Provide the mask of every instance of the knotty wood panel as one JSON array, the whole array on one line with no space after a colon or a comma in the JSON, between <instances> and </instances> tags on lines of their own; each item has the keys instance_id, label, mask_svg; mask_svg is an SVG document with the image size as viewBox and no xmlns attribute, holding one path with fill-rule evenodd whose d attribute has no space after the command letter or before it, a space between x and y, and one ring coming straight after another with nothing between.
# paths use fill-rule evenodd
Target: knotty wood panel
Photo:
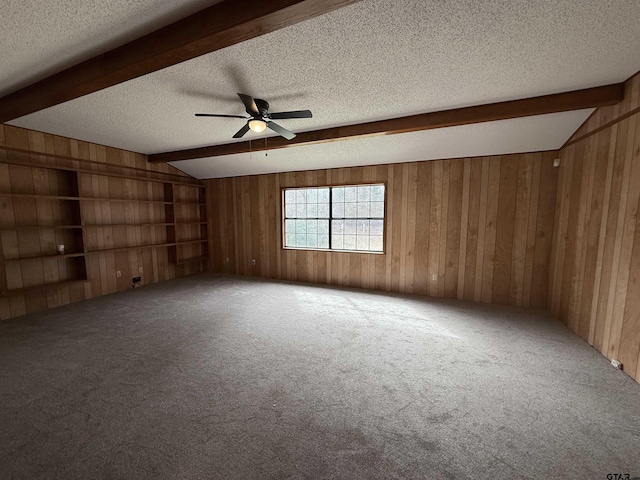
<instances>
[{"instance_id":1,"label":"knotty wood panel","mask_svg":"<svg viewBox=\"0 0 640 480\"><path fill-rule=\"evenodd\" d=\"M94 225L83 229L13 229L17 226L80 225L81 219L72 214L71 202L37 197L0 197L0 290L21 288L84 277L82 258L50 258L3 262L25 256L55 254L55 245L64 243L68 251L88 251L166 242L168 226L153 223L166 223L165 205L147 201L165 201L164 184L145 180L150 172L168 173L175 176L163 178L175 181L189 177L167 165L150 165L144 155L6 125L0 125L0 147L0 162L22 162L37 165L75 168L116 175L112 177L84 172L72 172L4 163L0 163L0 192L11 193L95 197L131 200L127 202L81 201L83 225ZM85 256L87 282L28 292L0 298L0 320L130 288L132 276L141 276L144 284L195 273L204 269L201 261L178 266L170 261L167 247L157 248L138 248L115 252L94 253ZM203 207L177 203L175 217L176 222L185 222L195 218L207 221ZM176 200L187 202L205 202L201 187L177 186ZM207 237L207 226L180 224L178 230L179 241ZM206 243L175 246L183 258L198 257L206 254ZM127 171L113 169L114 165L132 167ZM119 178L123 173L127 176L140 176L140 179ZM115 270L122 270L122 277L116 279ZM49 154L63 157L46 157L37 154Z\"/></svg>"},{"instance_id":2,"label":"knotty wood panel","mask_svg":"<svg viewBox=\"0 0 640 480\"><path fill-rule=\"evenodd\" d=\"M207 180L210 232L209 254L213 271L300 281L331 284L525 306L546 307L551 239L554 217L557 170L552 167L555 152L407 163ZM386 186L385 254L380 254L287 250L281 249L281 188L356 183L384 182Z\"/></svg>"},{"instance_id":3,"label":"knotty wood panel","mask_svg":"<svg viewBox=\"0 0 640 480\"><path fill-rule=\"evenodd\" d=\"M629 114L640 107L640 74L625 82L625 99L615 106L598 109L560 152L561 157L549 289L551 310L575 332L609 358L619 359L629 375L640 381L640 222L639 218L640 186L640 113Z\"/></svg>"}]
</instances>

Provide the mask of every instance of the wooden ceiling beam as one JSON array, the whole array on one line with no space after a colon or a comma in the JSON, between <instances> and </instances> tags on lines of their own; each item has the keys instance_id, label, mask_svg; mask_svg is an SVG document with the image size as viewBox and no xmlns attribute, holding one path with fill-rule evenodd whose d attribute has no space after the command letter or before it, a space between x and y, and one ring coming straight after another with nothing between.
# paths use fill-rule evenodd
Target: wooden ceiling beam
<instances>
[{"instance_id":1,"label":"wooden ceiling beam","mask_svg":"<svg viewBox=\"0 0 640 480\"><path fill-rule=\"evenodd\" d=\"M624 93L624 83L536 97L427 113L391 119L317 130L299 133L293 140L289 141L281 137L270 137L266 149L263 142L252 142L251 146L248 141L231 143L149 155L148 162L156 163L186 160L284 148L370 136L395 134L448 127L546 114L612 105L621 101Z\"/></svg>"},{"instance_id":2,"label":"wooden ceiling beam","mask_svg":"<svg viewBox=\"0 0 640 480\"><path fill-rule=\"evenodd\" d=\"M361 0L270 0L266 1L244 0L228 0L214 5L192 15L121 46L85 61L5 96L0 99L0 124L23 116L103 89L191 59L315 17L345 6L356 3Z\"/></svg>"}]
</instances>

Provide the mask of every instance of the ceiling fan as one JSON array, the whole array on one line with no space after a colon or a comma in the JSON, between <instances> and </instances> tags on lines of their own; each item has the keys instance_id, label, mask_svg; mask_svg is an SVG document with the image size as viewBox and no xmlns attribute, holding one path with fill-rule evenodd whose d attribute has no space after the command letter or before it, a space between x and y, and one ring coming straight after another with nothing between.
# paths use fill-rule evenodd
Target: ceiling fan
<instances>
[{"instance_id":1,"label":"ceiling fan","mask_svg":"<svg viewBox=\"0 0 640 480\"><path fill-rule=\"evenodd\" d=\"M297 135L272 121L275 119L312 118L312 113L308 110L302 110L294 111L269 113L269 105L267 101L253 97L249 95L238 93L238 95L242 101L249 116L215 114L197 113L194 116L205 117L240 118L249 120L232 138L241 138L250 130L260 133L269 128L288 140L292 139Z\"/></svg>"}]
</instances>

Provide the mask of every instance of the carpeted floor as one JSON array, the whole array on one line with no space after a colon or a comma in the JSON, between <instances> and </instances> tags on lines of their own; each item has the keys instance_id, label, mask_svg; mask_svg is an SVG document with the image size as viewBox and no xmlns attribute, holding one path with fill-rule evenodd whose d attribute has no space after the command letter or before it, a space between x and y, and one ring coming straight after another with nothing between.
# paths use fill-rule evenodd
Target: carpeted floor
<instances>
[{"instance_id":1,"label":"carpeted floor","mask_svg":"<svg viewBox=\"0 0 640 480\"><path fill-rule=\"evenodd\" d=\"M611 366L605 358L543 312L512 308L214 275L200 275L146 287L0 323L0 479L383 479L606 478L610 472L640 476L640 385Z\"/></svg>"}]
</instances>

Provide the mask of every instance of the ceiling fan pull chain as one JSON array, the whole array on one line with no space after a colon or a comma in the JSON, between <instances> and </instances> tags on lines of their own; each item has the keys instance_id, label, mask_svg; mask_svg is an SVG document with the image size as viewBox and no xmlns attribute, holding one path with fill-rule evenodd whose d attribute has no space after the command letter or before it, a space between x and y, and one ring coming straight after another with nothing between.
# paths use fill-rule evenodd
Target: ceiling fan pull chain
<instances>
[{"instance_id":1,"label":"ceiling fan pull chain","mask_svg":"<svg viewBox=\"0 0 640 480\"><path fill-rule=\"evenodd\" d=\"M265 137L265 157L268 156L267 143L267 137Z\"/></svg>"}]
</instances>

